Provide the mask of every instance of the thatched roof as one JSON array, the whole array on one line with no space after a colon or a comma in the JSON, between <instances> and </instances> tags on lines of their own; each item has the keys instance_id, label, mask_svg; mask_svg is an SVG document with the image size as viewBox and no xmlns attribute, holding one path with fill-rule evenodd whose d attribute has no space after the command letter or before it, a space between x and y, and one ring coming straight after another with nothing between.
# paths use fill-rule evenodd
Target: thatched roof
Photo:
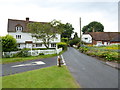
<instances>
[{"instance_id":1,"label":"thatched roof","mask_svg":"<svg viewBox=\"0 0 120 90\"><path fill-rule=\"evenodd\" d=\"M108 41L115 40L113 41L118 40L116 41L120 40L117 38L120 36L120 32L89 32L90 36L91 34L92 39L97 41L100 40Z\"/></svg>"}]
</instances>

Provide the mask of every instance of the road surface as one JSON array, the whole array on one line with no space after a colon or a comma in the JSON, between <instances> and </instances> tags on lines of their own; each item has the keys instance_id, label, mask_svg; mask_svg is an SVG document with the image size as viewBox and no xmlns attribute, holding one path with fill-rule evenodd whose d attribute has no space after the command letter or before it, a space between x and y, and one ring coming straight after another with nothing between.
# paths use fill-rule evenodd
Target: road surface
<instances>
[{"instance_id":1,"label":"road surface","mask_svg":"<svg viewBox=\"0 0 120 90\"><path fill-rule=\"evenodd\" d=\"M2 76L4 76L14 74L23 72L33 70L42 68L51 66L56 65L57 65L57 57L51 57L53 58L49 58L37 60L33 60L21 62L17 62L8 64L3 64L2 67Z\"/></svg>"},{"instance_id":2,"label":"road surface","mask_svg":"<svg viewBox=\"0 0 120 90\"><path fill-rule=\"evenodd\" d=\"M84 88L118 88L118 70L107 65L102 61L96 59L92 57L85 55L81 53L77 50L71 47L67 49L69 50L63 54L64 59L68 68L74 77L83 89Z\"/></svg>"}]
</instances>

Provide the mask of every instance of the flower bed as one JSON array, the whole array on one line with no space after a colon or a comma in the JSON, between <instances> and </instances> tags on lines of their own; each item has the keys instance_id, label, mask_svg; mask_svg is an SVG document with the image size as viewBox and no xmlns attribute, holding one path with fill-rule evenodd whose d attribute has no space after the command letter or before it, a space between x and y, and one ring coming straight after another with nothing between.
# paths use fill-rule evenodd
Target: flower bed
<instances>
[{"instance_id":1,"label":"flower bed","mask_svg":"<svg viewBox=\"0 0 120 90\"><path fill-rule=\"evenodd\" d=\"M108 61L114 61L120 63L119 51L115 48L118 48L117 44L115 47L115 44L113 48L113 46L110 46L106 47L108 46L104 47L93 47L95 46L91 47L92 46L80 47L79 49L81 52L91 56L94 56L102 58ZM111 48L110 49L110 47L111 47Z\"/></svg>"}]
</instances>

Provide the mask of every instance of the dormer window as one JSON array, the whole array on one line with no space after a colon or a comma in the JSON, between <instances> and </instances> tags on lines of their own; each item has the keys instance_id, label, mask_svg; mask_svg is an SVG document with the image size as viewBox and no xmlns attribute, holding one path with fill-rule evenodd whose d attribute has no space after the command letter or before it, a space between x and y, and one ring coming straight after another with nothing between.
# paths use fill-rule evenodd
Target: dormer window
<instances>
[{"instance_id":1,"label":"dormer window","mask_svg":"<svg viewBox=\"0 0 120 90\"><path fill-rule=\"evenodd\" d=\"M16 31L22 31L23 29L23 27L21 26L16 26Z\"/></svg>"}]
</instances>

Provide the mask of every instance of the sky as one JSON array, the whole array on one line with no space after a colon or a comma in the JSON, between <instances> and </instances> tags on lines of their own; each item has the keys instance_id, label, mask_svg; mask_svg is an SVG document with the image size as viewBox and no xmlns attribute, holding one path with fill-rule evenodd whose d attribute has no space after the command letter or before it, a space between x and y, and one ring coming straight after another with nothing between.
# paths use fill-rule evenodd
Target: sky
<instances>
[{"instance_id":1,"label":"sky","mask_svg":"<svg viewBox=\"0 0 120 90\"><path fill-rule=\"evenodd\" d=\"M55 19L60 21L65 24L66 23L71 23L74 29L74 32L78 32L78 36L80 31L80 26L79 19L81 16L81 27L82 27L88 24L93 21L96 21L101 23L104 27L104 31L107 32L118 32L118 1L120 0L0 0L0 36L3 36L7 34L7 27L8 19L14 19L25 20L26 17L29 17L30 21L49 22Z\"/></svg>"}]
</instances>

